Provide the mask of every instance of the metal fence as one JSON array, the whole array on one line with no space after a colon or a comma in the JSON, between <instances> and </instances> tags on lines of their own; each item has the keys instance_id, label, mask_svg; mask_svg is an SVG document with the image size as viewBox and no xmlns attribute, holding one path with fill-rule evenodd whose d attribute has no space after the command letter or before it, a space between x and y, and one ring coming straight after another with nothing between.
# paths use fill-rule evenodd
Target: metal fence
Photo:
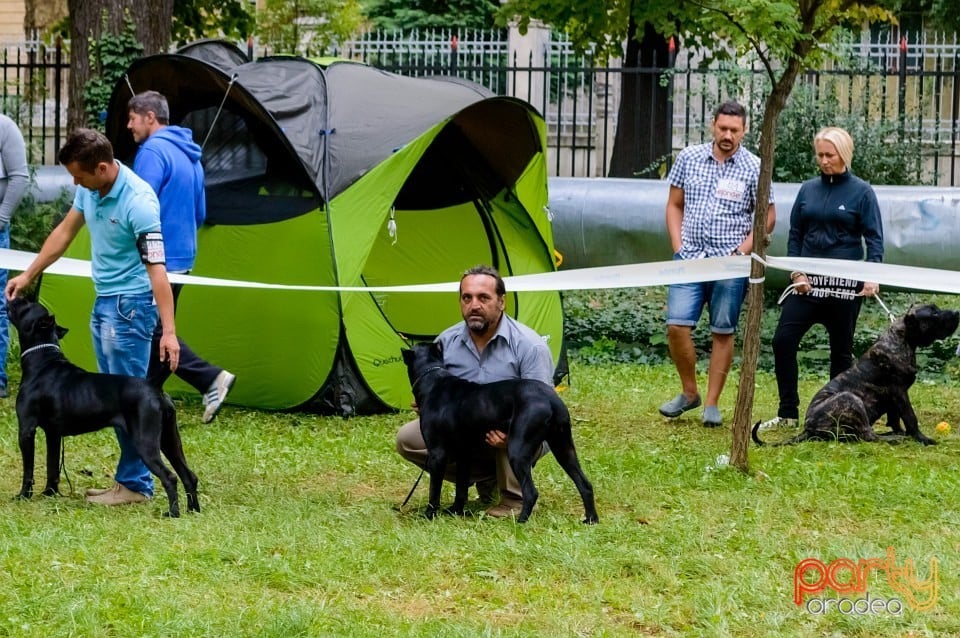
<instances>
[{"instance_id":1,"label":"metal fence","mask_svg":"<svg viewBox=\"0 0 960 638\"><path fill-rule=\"evenodd\" d=\"M56 153L63 140L67 106L69 62L62 46L47 47L39 44L22 48L0 49L0 78L3 90L0 94L0 110L16 122L23 133L27 148L28 162L32 164L51 164L55 162Z\"/></svg>"},{"instance_id":2,"label":"metal fence","mask_svg":"<svg viewBox=\"0 0 960 638\"><path fill-rule=\"evenodd\" d=\"M616 62L598 67L589 55L577 55L568 41L551 38L531 48L513 46L504 31L456 33L452 31L426 34L372 33L346 43L334 53L404 75L452 75L478 82L500 95L509 95L530 101L547 119L551 174L558 176L606 176L616 132L624 76L632 74L644 83L669 85L673 117L662 125L671 127L673 150L709 138L709 113L718 102L733 95L749 106L752 121L758 122L769 85L761 65L748 57L733 62L704 64L698 51L683 51L673 60L655 61L652 67L624 68ZM862 115L865 120L898 123L891 144L906 137L919 141L923 152L917 159L926 183L960 186L960 129L957 124L960 107L960 43L956 35L918 34L891 34L871 40L835 43L824 66L799 78L817 99L834 99L847 114Z\"/></svg>"},{"instance_id":3,"label":"metal fence","mask_svg":"<svg viewBox=\"0 0 960 638\"><path fill-rule=\"evenodd\" d=\"M673 116L661 126L671 128L673 150L708 138L709 112L718 101L734 95L749 105L753 122L758 120L768 85L760 64L748 58L724 65L704 63L698 52L681 50L674 60L655 61L649 68L623 68L617 61L601 66L594 63L590 55L578 55L568 41L547 34L538 40L510 38L505 30L460 32L438 31L410 34L374 32L342 44L330 54L358 60L388 71L414 76L451 75L480 83L495 93L527 100L543 114L548 126L549 169L554 176L594 177L607 175L614 142L624 76L634 74L644 82L669 85ZM848 112L870 121L898 123L890 143L905 135L921 141L922 154L917 159L929 184L960 186L960 43L956 35L899 34L879 39L835 44L829 63L799 79L813 99L834 99ZM19 123L27 140L31 163L54 163L66 120L68 63L61 47L34 46L3 52L0 65L4 91L0 98L0 108Z\"/></svg>"}]
</instances>

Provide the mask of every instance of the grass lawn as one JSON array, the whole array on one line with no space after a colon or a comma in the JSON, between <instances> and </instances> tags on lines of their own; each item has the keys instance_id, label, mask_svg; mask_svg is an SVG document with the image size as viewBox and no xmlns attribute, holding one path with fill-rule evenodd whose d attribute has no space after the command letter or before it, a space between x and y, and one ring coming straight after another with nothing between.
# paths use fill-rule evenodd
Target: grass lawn
<instances>
[{"instance_id":1,"label":"grass lawn","mask_svg":"<svg viewBox=\"0 0 960 638\"><path fill-rule=\"evenodd\" d=\"M581 461L596 489L600 525L581 526L583 511L574 487L552 458L544 458L534 472L542 497L528 525L483 517L423 519L426 479L404 512L396 511L418 473L393 453L393 435L410 413L347 420L226 408L212 426L200 425L198 401L181 403L179 413L188 460L200 477L202 513L175 520L160 518L167 501L162 495L146 506L106 509L85 504L83 489L107 484L115 464L116 443L110 430L66 441L65 497L10 501L19 488L21 467L12 398L0 403L0 636L458 636L960 636L958 434L938 435L940 446L807 443L796 447L751 449L751 475L717 465L717 456L729 452L729 429L702 429L698 411L671 423L655 408L678 390L672 367L627 365L590 366L573 362L571 386L562 393L573 413ZM918 579L931 581L931 559L938 561L936 605L925 611L913 610L878 570L869 575L866 591L871 601L902 602L901 613L817 613L793 603L795 566L803 559L882 559L892 546L898 567L914 560ZM943 419L958 427L960 392L954 385L919 381L913 395L925 433ZM773 416L777 397L772 374L759 374L755 418ZM729 423L738 380L731 378L721 408ZM801 395L808 399L822 380L802 380ZM42 490L44 467L40 434L37 479ZM815 597L843 598L830 589Z\"/></svg>"}]
</instances>

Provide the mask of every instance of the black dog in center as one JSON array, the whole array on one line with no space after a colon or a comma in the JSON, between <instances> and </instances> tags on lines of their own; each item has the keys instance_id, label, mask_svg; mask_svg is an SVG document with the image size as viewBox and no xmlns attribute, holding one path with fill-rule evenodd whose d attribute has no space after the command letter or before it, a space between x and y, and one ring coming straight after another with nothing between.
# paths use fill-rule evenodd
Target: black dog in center
<instances>
[{"instance_id":1,"label":"black dog in center","mask_svg":"<svg viewBox=\"0 0 960 638\"><path fill-rule=\"evenodd\" d=\"M444 369L442 346L437 343L415 345L413 349L402 351L420 416L420 426L428 452L426 468L430 475L429 503L425 514L432 519L438 513L443 479L449 459L456 463L456 486L454 503L446 511L453 514L462 514L466 505L472 451L485 444L484 433L497 428L508 432L507 454L512 469L520 484L522 492L522 508L517 522L527 522L539 495L532 478L532 469L537 452L546 440L558 462L574 482L582 498L585 510L584 524L598 523L592 486L580 467L573 440L569 412L552 387L538 380L520 379L481 384L456 377Z\"/></svg>"},{"instance_id":2,"label":"black dog in center","mask_svg":"<svg viewBox=\"0 0 960 638\"><path fill-rule=\"evenodd\" d=\"M911 307L903 318L895 322L851 368L834 378L815 394L806 412L803 431L795 437L776 445L785 445L810 440L852 440L896 442L902 438L901 419L909 436L926 445L932 445L936 442L922 433L908 393L916 378L916 348L927 346L954 333L960 322L960 313L929 304ZM878 435L873 428L873 424L885 414L891 434ZM752 438L757 445L764 444L757 434L759 423L753 427Z\"/></svg>"},{"instance_id":3,"label":"black dog in center","mask_svg":"<svg viewBox=\"0 0 960 638\"><path fill-rule=\"evenodd\" d=\"M174 406L169 397L143 379L123 375L90 373L69 362L59 349L59 340L68 331L56 324L55 319L41 304L16 297L8 305L9 318L18 331L21 350L22 379L16 402L19 425L19 441L23 462L23 479L19 498L31 498L33 489L35 434L38 427L45 431L47 450L47 477L43 496L59 495L59 459L63 437L93 432L110 425L123 429L151 472L159 478L168 496L170 517L180 515L176 476L162 462L161 449L186 487L188 511L200 511L197 493L198 479L188 466L183 452Z\"/></svg>"}]
</instances>

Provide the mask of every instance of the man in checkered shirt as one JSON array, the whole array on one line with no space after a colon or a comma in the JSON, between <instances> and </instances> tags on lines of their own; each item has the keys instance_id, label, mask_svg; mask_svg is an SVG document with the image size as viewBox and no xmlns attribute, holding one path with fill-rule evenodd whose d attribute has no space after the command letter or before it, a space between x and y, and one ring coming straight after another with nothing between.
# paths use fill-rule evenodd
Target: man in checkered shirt
<instances>
[{"instance_id":1,"label":"man in checkered shirt","mask_svg":"<svg viewBox=\"0 0 960 638\"><path fill-rule=\"evenodd\" d=\"M678 156L669 174L670 190L666 210L666 222L676 260L750 254L753 246L752 230L760 165L759 158L739 145L745 133L746 111L738 102L728 101L716 108L712 123L713 142L685 148ZM691 332L698 322L704 306L708 305L712 342L706 396L702 421L707 428L723 425L718 403L734 354L734 340L741 307L747 291L747 278L672 285L668 288L667 317L669 350L679 375L683 391L658 409L664 416L672 418L702 405L696 375L696 354ZM771 194L766 231L772 232L775 222L775 210Z\"/></svg>"}]
</instances>

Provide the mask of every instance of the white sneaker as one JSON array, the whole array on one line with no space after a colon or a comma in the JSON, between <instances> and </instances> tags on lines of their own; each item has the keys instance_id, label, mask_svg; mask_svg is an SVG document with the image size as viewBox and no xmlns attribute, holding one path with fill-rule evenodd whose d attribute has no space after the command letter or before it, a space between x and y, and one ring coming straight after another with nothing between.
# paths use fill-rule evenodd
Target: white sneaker
<instances>
[{"instance_id":1,"label":"white sneaker","mask_svg":"<svg viewBox=\"0 0 960 638\"><path fill-rule=\"evenodd\" d=\"M774 418L761 423L757 431L763 431L775 429L796 429L799 425L798 419L792 418L783 418L778 416Z\"/></svg>"},{"instance_id":2,"label":"white sneaker","mask_svg":"<svg viewBox=\"0 0 960 638\"><path fill-rule=\"evenodd\" d=\"M203 398L203 402L205 409L202 418L202 423L209 423L216 417L232 386L235 380L235 376L223 369L215 379L206 393Z\"/></svg>"}]
</instances>

